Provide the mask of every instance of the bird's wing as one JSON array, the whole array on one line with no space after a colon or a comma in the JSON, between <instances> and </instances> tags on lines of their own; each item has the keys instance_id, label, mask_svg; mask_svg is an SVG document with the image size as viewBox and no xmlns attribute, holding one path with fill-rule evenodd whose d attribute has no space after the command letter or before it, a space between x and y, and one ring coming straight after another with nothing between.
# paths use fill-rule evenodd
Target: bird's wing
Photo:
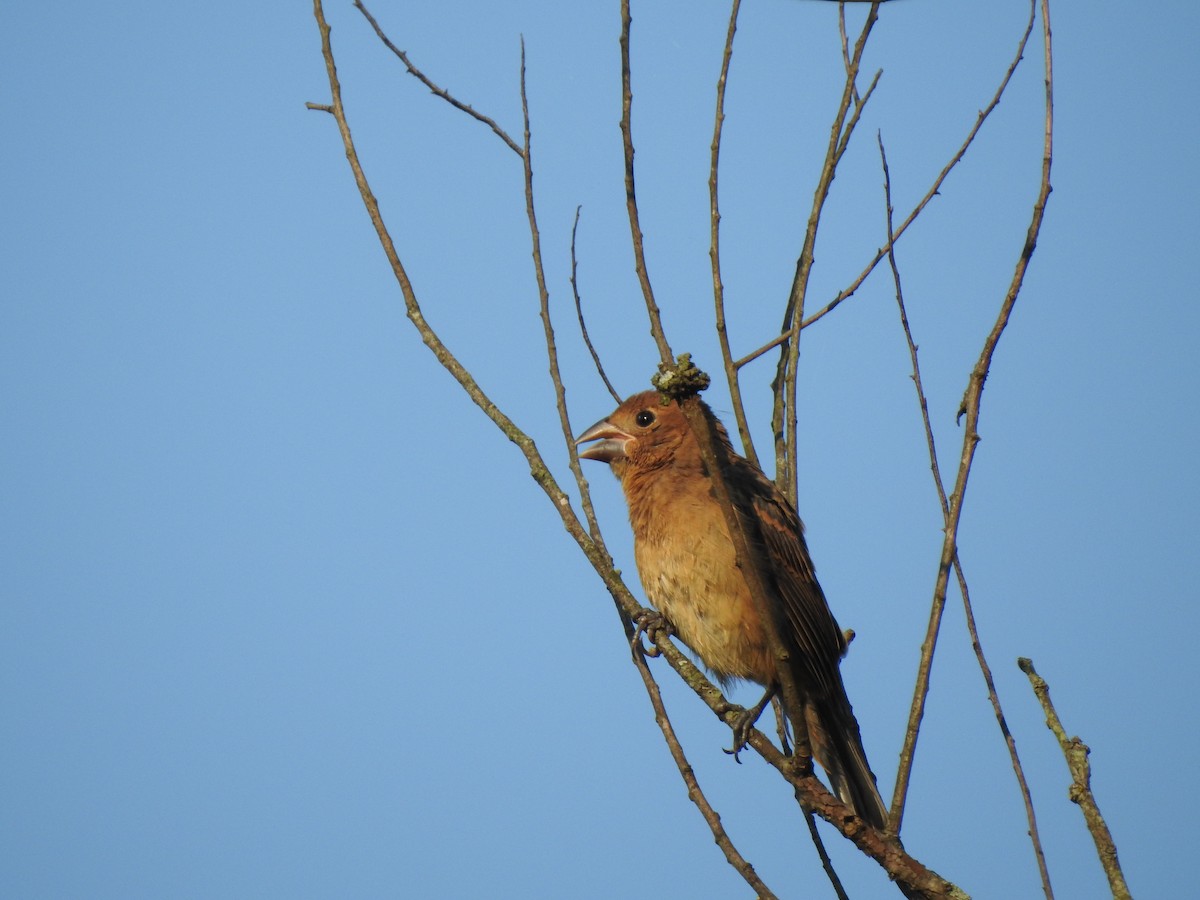
<instances>
[{"instance_id":1,"label":"bird's wing","mask_svg":"<svg viewBox=\"0 0 1200 900\"><path fill-rule=\"evenodd\" d=\"M840 689L838 668L845 646L845 638L832 614L816 577L803 535L803 527L797 514L775 485L752 464L736 456L732 461L732 479L743 496L739 508L751 511L755 521L748 530L749 536L759 535L770 579L781 601L784 621L777 624L785 631L781 636L790 651L800 653L799 668L809 674L813 687L826 697Z\"/></svg>"}]
</instances>

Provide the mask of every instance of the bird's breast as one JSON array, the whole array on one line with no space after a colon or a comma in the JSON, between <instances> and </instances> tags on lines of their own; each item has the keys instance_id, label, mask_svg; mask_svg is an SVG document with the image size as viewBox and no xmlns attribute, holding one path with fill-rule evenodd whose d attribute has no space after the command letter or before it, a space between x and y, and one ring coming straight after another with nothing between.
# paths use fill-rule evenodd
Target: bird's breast
<instances>
[{"instance_id":1,"label":"bird's breast","mask_svg":"<svg viewBox=\"0 0 1200 900\"><path fill-rule=\"evenodd\" d=\"M698 499L681 496L662 498L653 508L634 515L635 555L641 581L651 603L670 621L678 635L720 679L743 678L766 684L775 681L775 667L759 615L740 571L721 508L707 495Z\"/></svg>"}]
</instances>

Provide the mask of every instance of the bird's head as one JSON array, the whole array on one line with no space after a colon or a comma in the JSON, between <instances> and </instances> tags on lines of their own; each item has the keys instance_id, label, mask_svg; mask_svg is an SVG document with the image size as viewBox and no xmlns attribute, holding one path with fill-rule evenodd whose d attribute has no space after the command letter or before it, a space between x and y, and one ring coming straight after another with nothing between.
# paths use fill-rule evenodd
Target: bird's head
<instances>
[{"instance_id":1,"label":"bird's head","mask_svg":"<svg viewBox=\"0 0 1200 900\"><path fill-rule=\"evenodd\" d=\"M688 442L695 443L682 411L674 401L664 406L657 391L647 391L628 398L607 417L584 431L576 440L577 445L591 444L579 452L580 458L598 460L609 464L617 476L623 478L628 470L650 470L670 463L677 458L679 449Z\"/></svg>"}]
</instances>

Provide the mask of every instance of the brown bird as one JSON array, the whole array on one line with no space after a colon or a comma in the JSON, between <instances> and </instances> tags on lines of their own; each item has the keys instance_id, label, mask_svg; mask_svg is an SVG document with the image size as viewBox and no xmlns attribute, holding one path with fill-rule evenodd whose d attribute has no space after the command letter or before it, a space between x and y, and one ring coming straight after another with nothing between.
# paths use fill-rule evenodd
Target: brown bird
<instances>
[{"instance_id":1,"label":"brown bird","mask_svg":"<svg viewBox=\"0 0 1200 900\"><path fill-rule=\"evenodd\" d=\"M647 596L677 634L723 684L733 679L748 679L776 692L780 686L776 657L737 558L723 510L715 498L699 444L678 404L663 405L657 392L649 391L628 398L610 416L589 428L576 441L580 444L596 442L580 452L579 457L607 462L623 486L634 536L636 564ZM815 576L798 515L779 489L753 464L733 451L727 432L705 404L700 404L720 445L724 478L748 541L754 541L763 566L765 599L777 624L803 710L814 759L824 768L833 791L864 820L882 829L888 814L865 756L859 729L838 668L847 641L833 616Z\"/></svg>"}]
</instances>

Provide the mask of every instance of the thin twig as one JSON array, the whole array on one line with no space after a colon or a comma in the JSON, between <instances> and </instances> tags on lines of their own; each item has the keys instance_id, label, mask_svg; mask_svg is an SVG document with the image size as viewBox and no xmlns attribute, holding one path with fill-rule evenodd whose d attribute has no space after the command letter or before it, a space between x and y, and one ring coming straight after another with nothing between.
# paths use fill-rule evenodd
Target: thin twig
<instances>
[{"instance_id":1,"label":"thin twig","mask_svg":"<svg viewBox=\"0 0 1200 900\"><path fill-rule=\"evenodd\" d=\"M828 854L816 825L814 813L804 809L803 817L810 834L811 839L816 849L823 868L839 900L849 900L844 888Z\"/></svg>"},{"instance_id":2,"label":"thin twig","mask_svg":"<svg viewBox=\"0 0 1200 900\"><path fill-rule=\"evenodd\" d=\"M948 503L940 468L927 400L921 375L917 346L913 337L907 314L898 267L895 256L893 243L894 229L890 174L881 133L877 132L884 182L888 244L888 258L892 270L901 325L906 341L913 370L912 378L916 390L931 468L943 515L948 512Z\"/></svg>"},{"instance_id":3,"label":"thin twig","mask_svg":"<svg viewBox=\"0 0 1200 900\"><path fill-rule=\"evenodd\" d=\"M660 311L656 303L647 268L644 252L644 242L635 190L634 151L631 122L632 98L630 50L631 13L629 0L621 0L622 28L620 38L622 77L622 112L620 126L622 137L624 160L624 176L631 236L635 260L635 270L644 296L651 333L659 351L661 362L669 365L674 359L662 325Z\"/></svg>"},{"instance_id":4,"label":"thin twig","mask_svg":"<svg viewBox=\"0 0 1200 900\"><path fill-rule=\"evenodd\" d=\"M1094 798L1090 783L1089 747L1078 737L1068 737L1050 698L1048 684L1037 673L1031 660L1027 658L1018 658L1018 666L1026 674L1046 716L1046 724L1058 740L1072 778L1069 799L1079 805L1095 844L1111 890L1114 900L1131 900L1131 894L1119 863L1117 851L1111 834Z\"/></svg>"},{"instance_id":5,"label":"thin twig","mask_svg":"<svg viewBox=\"0 0 1200 900\"><path fill-rule=\"evenodd\" d=\"M408 72L416 78L434 94L471 117L486 125L512 150L519 155L523 152L518 145L494 119L475 110L471 106L460 101L446 90L438 86L410 61L405 51L399 49L385 34L373 16L360 0L353 0L354 5L367 20L379 38L389 50L401 60Z\"/></svg>"},{"instance_id":6,"label":"thin twig","mask_svg":"<svg viewBox=\"0 0 1200 900\"><path fill-rule=\"evenodd\" d=\"M839 163L848 147L853 131L856 126L867 103L877 87L882 75L882 69L876 71L866 92L859 98L856 84L851 84L854 91L854 110L839 142L835 159L835 163Z\"/></svg>"},{"instance_id":7,"label":"thin twig","mask_svg":"<svg viewBox=\"0 0 1200 900\"><path fill-rule=\"evenodd\" d=\"M1048 900L1053 900L1053 894L1030 791L1013 737L1002 709L990 667L985 657L979 636L964 571L956 553L954 565L966 615L967 627L993 710L1008 750L1025 808L1029 832L1045 895ZM887 231L889 264L892 271L900 320L910 355L914 382L934 480L944 520L949 515L948 503L940 472L935 442L920 370L918 351L907 316L900 273L893 246L893 213L890 176L883 139L880 132L877 136L884 179ZM906 777L905 785L897 787L888 821L888 831L897 835L900 831L908 786Z\"/></svg>"},{"instance_id":8,"label":"thin twig","mask_svg":"<svg viewBox=\"0 0 1200 900\"><path fill-rule=\"evenodd\" d=\"M687 788L689 798L696 805L729 863L756 893L756 897L773 899L777 897L762 881L753 867L735 847L724 828L720 816L711 805L702 790L671 723L657 683L647 664L640 642L635 645L634 660L654 710L655 718L679 772ZM632 627L625 621L627 636L632 641L634 633Z\"/></svg>"},{"instance_id":9,"label":"thin twig","mask_svg":"<svg viewBox=\"0 0 1200 900\"><path fill-rule=\"evenodd\" d=\"M990 702L1008 750L1025 809L1030 837L1046 900L1055 900L1047 863L1038 827L1031 794L1016 747L1015 741L1002 710L990 667L985 659L961 562L956 554L955 561L955 572L963 602L969 636L986 685Z\"/></svg>"},{"instance_id":10,"label":"thin twig","mask_svg":"<svg viewBox=\"0 0 1200 900\"><path fill-rule=\"evenodd\" d=\"M734 367L739 369L763 355L772 349L787 341L790 337L790 333L783 333L752 352L734 362Z\"/></svg>"},{"instance_id":11,"label":"thin twig","mask_svg":"<svg viewBox=\"0 0 1200 900\"><path fill-rule=\"evenodd\" d=\"M580 491L581 503L592 540L600 551L607 553L591 499L589 486L583 474L574 439L574 431L570 423L549 304L549 294L544 271L534 198L531 132L526 80L526 57L523 36L520 42L520 74L519 81L523 128L523 144L519 155L522 161L526 215L530 230L531 252L539 300L539 313L543 326L549 373L554 391L562 434L568 453L569 466Z\"/></svg>"},{"instance_id":12,"label":"thin twig","mask_svg":"<svg viewBox=\"0 0 1200 900\"><path fill-rule=\"evenodd\" d=\"M944 522L948 516L949 507L939 465L934 436L928 410L928 405L921 378L916 345L912 335L903 298L901 281L893 247L894 227L890 175L881 133L877 132L884 182L888 252L888 258L892 269L902 328L907 342L913 369L912 378L916 388L931 468L942 511ZM902 760L890 806L887 831L898 836L902 825L911 768L904 765L905 758L902 754Z\"/></svg>"},{"instance_id":13,"label":"thin twig","mask_svg":"<svg viewBox=\"0 0 1200 900\"><path fill-rule=\"evenodd\" d=\"M738 367L732 359L726 323L724 293L720 262L720 221L718 179L721 140L725 115L724 106L726 89L741 0L733 0L716 93L716 106L709 172L710 218L710 254L714 295L715 323L725 375L730 394L735 419L745 457L755 464L759 465L745 412L739 384Z\"/></svg>"},{"instance_id":14,"label":"thin twig","mask_svg":"<svg viewBox=\"0 0 1200 900\"><path fill-rule=\"evenodd\" d=\"M570 281L581 334L586 347L593 360L594 364L601 379L615 402L619 405L623 399L613 386L607 375L597 352L590 339L583 312L581 299L578 287L576 245L577 232L580 219L581 207L577 207L571 232L570 253L570 262L571 268Z\"/></svg>"},{"instance_id":15,"label":"thin twig","mask_svg":"<svg viewBox=\"0 0 1200 900\"><path fill-rule=\"evenodd\" d=\"M845 5L839 2L838 13L838 21L839 39L841 48L844 67L847 73L849 73L851 62L849 50L848 34L846 28Z\"/></svg>"}]
</instances>

